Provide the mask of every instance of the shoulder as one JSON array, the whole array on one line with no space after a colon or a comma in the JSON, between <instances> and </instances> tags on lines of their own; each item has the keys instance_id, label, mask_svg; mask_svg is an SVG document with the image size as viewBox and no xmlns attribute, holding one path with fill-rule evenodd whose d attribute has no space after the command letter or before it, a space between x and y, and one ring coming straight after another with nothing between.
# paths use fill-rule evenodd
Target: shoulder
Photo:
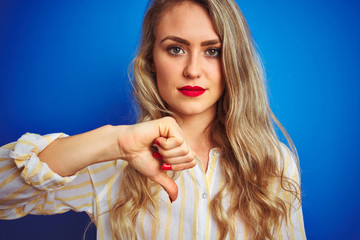
<instances>
[{"instance_id":1,"label":"shoulder","mask_svg":"<svg viewBox=\"0 0 360 240\"><path fill-rule=\"evenodd\" d=\"M287 146L283 143L280 143L280 144L279 165L280 169L283 173L283 175L297 182L298 183L300 183L300 169L298 156L295 148L293 151Z\"/></svg>"}]
</instances>

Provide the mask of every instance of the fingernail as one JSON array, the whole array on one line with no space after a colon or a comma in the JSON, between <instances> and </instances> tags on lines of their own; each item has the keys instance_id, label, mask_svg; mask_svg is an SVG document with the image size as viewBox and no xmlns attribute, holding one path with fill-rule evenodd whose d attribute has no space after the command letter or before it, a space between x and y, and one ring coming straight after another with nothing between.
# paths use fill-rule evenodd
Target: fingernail
<instances>
[{"instance_id":1,"label":"fingernail","mask_svg":"<svg viewBox=\"0 0 360 240\"><path fill-rule=\"evenodd\" d=\"M172 168L170 164L166 164L166 163L162 165L161 169L164 170L172 170Z\"/></svg>"},{"instance_id":2,"label":"fingernail","mask_svg":"<svg viewBox=\"0 0 360 240\"><path fill-rule=\"evenodd\" d=\"M160 145L158 141L156 140L154 140L154 143L158 145Z\"/></svg>"},{"instance_id":3,"label":"fingernail","mask_svg":"<svg viewBox=\"0 0 360 240\"><path fill-rule=\"evenodd\" d=\"M154 157L158 159L162 160L162 156L157 152L153 152L152 156L153 154L153 158Z\"/></svg>"},{"instance_id":4,"label":"fingernail","mask_svg":"<svg viewBox=\"0 0 360 240\"><path fill-rule=\"evenodd\" d=\"M172 204L173 202L172 200L169 195L169 199Z\"/></svg>"}]
</instances>

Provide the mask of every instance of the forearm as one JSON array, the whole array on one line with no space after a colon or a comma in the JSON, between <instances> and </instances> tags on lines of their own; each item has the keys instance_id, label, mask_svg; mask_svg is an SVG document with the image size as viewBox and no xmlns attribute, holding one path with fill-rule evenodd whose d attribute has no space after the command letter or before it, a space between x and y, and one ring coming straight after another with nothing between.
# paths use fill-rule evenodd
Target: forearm
<instances>
[{"instance_id":1,"label":"forearm","mask_svg":"<svg viewBox=\"0 0 360 240\"><path fill-rule=\"evenodd\" d=\"M117 144L117 137L124 127L125 126L112 126L108 125L89 132L69 137L57 139L42 151L39 155L40 160L48 164L48 165L53 171L61 176L69 176L90 165L96 163L118 159L122 157L119 152L119 148Z\"/></svg>"}]
</instances>

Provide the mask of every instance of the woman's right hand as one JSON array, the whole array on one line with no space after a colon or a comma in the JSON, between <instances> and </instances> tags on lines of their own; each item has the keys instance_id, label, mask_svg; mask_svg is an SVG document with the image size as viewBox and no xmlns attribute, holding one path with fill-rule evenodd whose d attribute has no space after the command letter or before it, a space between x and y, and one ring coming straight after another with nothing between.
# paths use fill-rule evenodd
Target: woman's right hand
<instances>
[{"instance_id":1,"label":"woman's right hand","mask_svg":"<svg viewBox=\"0 0 360 240\"><path fill-rule=\"evenodd\" d=\"M118 126L122 129L119 133L117 138L119 155L121 159L125 160L139 172L148 177L155 182L159 183L167 192L172 202L177 199L178 189L174 182L161 168L164 163L170 164L172 170L177 171L191 168L196 165L196 159L190 147L186 141L181 129L174 118L169 117L159 119L126 126ZM156 146L160 155L162 156L161 159L155 158L151 146Z\"/></svg>"},{"instance_id":2,"label":"woman's right hand","mask_svg":"<svg viewBox=\"0 0 360 240\"><path fill-rule=\"evenodd\" d=\"M53 171L62 176L69 176L86 167L92 164L113 160L121 159L125 160L138 171L152 180L160 184L168 193L171 200L177 199L178 188L172 179L168 177L161 167L163 163L167 163L171 165L173 170L177 171L187 169L195 166L196 162L194 155L186 141L181 129L174 119L170 117L166 117L161 119L130 125L112 126L108 125L82 134L57 139L46 147L39 155L40 160L46 163ZM155 158L151 148L155 140L157 143L158 153L162 156L162 160Z\"/></svg>"}]
</instances>

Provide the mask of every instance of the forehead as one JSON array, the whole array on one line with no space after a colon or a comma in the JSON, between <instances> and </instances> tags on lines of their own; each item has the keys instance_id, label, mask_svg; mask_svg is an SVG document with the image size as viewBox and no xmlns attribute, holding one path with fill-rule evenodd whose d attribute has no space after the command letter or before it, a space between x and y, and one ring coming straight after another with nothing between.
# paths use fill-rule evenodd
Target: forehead
<instances>
[{"instance_id":1,"label":"forehead","mask_svg":"<svg viewBox=\"0 0 360 240\"><path fill-rule=\"evenodd\" d=\"M217 39L219 38L215 30L211 19L209 15L205 9L201 5L191 2L187 1L182 3L173 5L167 8L162 15L159 21L157 28L156 34L156 38L162 38L168 36L178 36L190 40L200 40L202 41L212 39Z\"/></svg>"}]
</instances>

